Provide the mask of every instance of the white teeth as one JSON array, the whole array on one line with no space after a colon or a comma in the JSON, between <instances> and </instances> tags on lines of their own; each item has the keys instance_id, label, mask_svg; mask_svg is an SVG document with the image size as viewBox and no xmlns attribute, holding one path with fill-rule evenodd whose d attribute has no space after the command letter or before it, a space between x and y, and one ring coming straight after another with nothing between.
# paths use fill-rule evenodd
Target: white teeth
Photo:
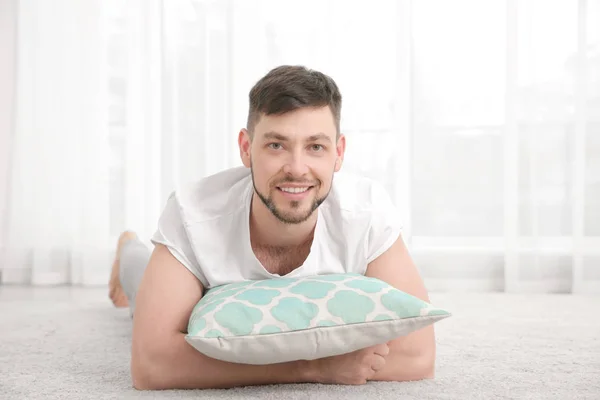
<instances>
[{"instance_id":1,"label":"white teeth","mask_svg":"<svg viewBox=\"0 0 600 400\"><path fill-rule=\"evenodd\" d=\"M285 192L292 193L301 193L307 191L309 188L310 187L292 188L287 188L281 187L280 189Z\"/></svg>"}]
</instances>

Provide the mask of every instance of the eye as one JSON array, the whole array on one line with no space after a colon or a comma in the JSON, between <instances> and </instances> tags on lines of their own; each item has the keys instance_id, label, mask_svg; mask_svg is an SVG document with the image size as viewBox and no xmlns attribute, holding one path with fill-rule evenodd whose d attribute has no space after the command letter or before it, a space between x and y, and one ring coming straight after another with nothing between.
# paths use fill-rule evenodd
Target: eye
<instances>
[{"instance_id":1,"label":"eye","mask_svg":"<svg viewBox=\"0 0 600 400\"><path fill-rule=\"evenodd\" d=\"M325 148L321 145L319 144L314 144L310 146L311 150L317 152L321 151Z\"/></svg>"},{"instance_id":2,"label":"eye","mask_svg":"<svg viewBox=\"0 0 600 400\"><path fill-rule=\"evenodd\" d=\"M279 143L271 143L267 146L270 148L274 150L278 150L281 149L281 144Z\"/></svg>"}]
</instances>

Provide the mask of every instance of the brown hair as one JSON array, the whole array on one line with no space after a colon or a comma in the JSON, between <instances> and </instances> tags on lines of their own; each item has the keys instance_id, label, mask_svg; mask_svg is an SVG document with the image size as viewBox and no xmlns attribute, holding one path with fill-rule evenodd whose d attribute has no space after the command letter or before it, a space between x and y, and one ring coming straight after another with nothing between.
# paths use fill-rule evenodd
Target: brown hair
<instances>
[{"instance_id":1,"label":"brown hair","mask_svg":"<svg viewBox=\"0 0 600 400\"><path fill-rule=\"evenodd\" d=\"M249 93L249 111L247 123L247 130L252 134L254 127L262 114L269 115L277 115L305 107L320 107L329 106L334 117L338 136L340 132L340 127L342 96L334 80L323 73L300 66L292 66L284 65L273 69L256 83Z\"/></svg>"}]
</instances>

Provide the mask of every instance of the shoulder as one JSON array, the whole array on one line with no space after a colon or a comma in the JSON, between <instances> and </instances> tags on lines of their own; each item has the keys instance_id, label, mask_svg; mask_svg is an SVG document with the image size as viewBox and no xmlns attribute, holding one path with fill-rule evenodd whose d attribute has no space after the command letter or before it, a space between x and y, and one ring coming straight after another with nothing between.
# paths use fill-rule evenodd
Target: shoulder
<instances>
[{"instance_id":1,"label":"shoulder","mask_svg":"<svg viewBox=\"0 0 600 400\"><path fill-rule=\"evenodd\" d=\"M187 184L179 188L171 194L171 199L179 208L185 223L202 222L230 214L240 210L243 206L247 191L251 184L251 177L250 170L244 167L235 167Z\"/></svg>"},{"instance_id":2,"label":"shoulder","mask_svg":"<svg viewBox=\"0 0 600 400\"><path fill-rule=\"evenodd\" d=\"M335 175L330 194L325 202L323 212L332 242L341 243L350 255L346 258L347 262L356 264L349 267L352 271L364 273L366 266L389 248L399 236L402 229L402 224L398 210L388 192L382 183L368 177L347 173Z\"/></svg>"}]
</instances>

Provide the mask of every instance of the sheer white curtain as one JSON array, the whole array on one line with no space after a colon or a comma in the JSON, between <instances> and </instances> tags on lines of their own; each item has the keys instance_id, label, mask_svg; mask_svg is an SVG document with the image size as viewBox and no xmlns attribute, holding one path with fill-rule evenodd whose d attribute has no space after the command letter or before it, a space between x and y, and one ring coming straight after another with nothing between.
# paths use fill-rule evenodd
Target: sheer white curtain
<instances>
[{"instance_id":1,"label":"sheer white curtain","mask_svg":"<svg viewBox=\"0 0 600 400\"><path fill-rule=\"evenodd\" d=\"M105 166L109 151L105 138L107 113L105 84L106 68L99 1L82 2L64 1L51 2L34 1L16 3L16 45L13 59L15 67L12 123L8 143L8 157L2 160L8 171L2 192L4 206L2 218L2 282L46 283L106 281L104 265L110 261L102 250L106 245L108 198L104 183L109 178Z\"/></svg>"},{"instance_id":2,"label":"sheer white curtain","mask_svg":"<svg viewBox=\"0 0 600 400\"><path fill-rule=\"evenodd\" d=\"M115 240L121 229L134 229L145 239L152 233L167 195L180 185L239 163L235 136L246 120L248 90L259 77L278 64L303 64L330 74L340 85L344 98L342 127L349 140L345 169L377 178L388 187L405 220L405 238L431 290L489 290L600 293L600 0L525 1L496 0L483 4L474 0L443 0L351 2L310 0L298 4L273 0L225 1L168 0L91 1L59 0L50 5L40 0L18 2L14 128L10 137L10 156L6 161L5 203L0 270L3 283L105 283Z\"/></svg>"},{"instance_id":3,"label":"sheer white curtain","mask_svg":"<svg viewBox=\"0 0 600 400\"><path fill-rule=\"evenodd\" d=\"M481 2L466 0L445 1L427 0L413 3L413 75L413 106L412 245L417 259L433 288L482 288L531 292L600 292L600 79L600 1L520 1L516 0Z\"/></svg>"}]
</instances>

